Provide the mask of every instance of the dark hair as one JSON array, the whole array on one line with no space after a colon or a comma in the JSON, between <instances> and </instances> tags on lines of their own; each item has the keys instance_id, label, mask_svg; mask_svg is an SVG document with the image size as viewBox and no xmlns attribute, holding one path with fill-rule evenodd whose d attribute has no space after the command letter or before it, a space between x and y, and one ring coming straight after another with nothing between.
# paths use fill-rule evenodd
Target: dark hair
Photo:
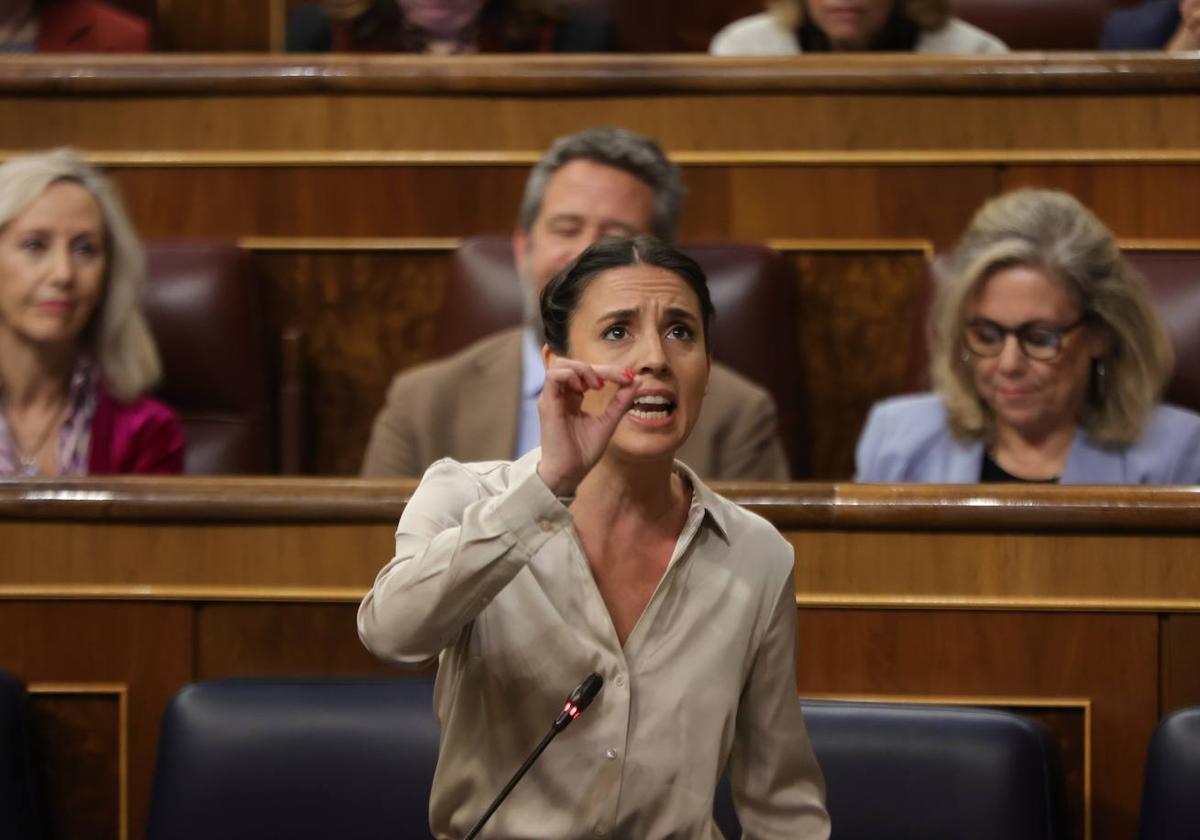
<instances>
[{"instance_id":1,"label":"dark hair","mask_svg":"<svg viewBox=\"0 0 1200 840\"><path fill-rule=\"evenodd\" d=\"M706 350L711 353L710 323L715 313L703 269L687 255L651 236L641 236L632 238L606 238L593 243L546 285L540 296L540 309L546 344L556 353L564 356L567 351L567 338L571 319L586 288L595 277L609 270L636 265L654 266L669 271L683 280L696 295L700 306Z\"/></svg>"},{"instance_id":2,"label":"dark hair","mask_svg":"<svg viewBox=\"0 0 1200 840\"><path fill-rule=\"evenodd\" d=\"M572 160L584 159L630 173L649 186L654 192L653 234L663 241L672 241L681 213L684 195L678 167L670 161L657 143L651 139L622 128L608 126L590 128L557 139L533 168L528 176L518 218L519 227L526 232L531 230L541 210L545 191L552 176Z\"/></svg>"}]
</instances>

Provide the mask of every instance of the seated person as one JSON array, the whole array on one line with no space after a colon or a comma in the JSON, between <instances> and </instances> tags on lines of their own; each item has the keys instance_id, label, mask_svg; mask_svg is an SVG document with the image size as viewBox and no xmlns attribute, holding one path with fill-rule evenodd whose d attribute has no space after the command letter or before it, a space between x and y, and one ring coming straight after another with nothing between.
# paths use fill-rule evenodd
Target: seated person
<instances>
[{"instance_id":1,"label":"seated person","mask_svg":"<svg viewBox=\"0 0 1200 840\"><path fill-rule=\"evenodd\" d=\"M170 408L143 395L159 377L160 363L151 335L139 308L145 261L140 244L113 189L104 177L66 150L17 158L0 166L0 476L43 476L130 473L180 473L183 469L184 442L179 418Z\"/></svg>"},{"instance_id":2,"label":"seated person","mask_svg":"<svg viewBox=\"0 0 1200 840\"><path fill-rule=\"evenodd\" d=\"M443 55L482 52L602 51L607 48L607 28L603 19L590 14L566 15L559 0L325 0L296 7L289 15L285 46L289 52L405 52Z\"/></svg>"},{"instance_id":3,"label":"seated person","mask_svg":"<svg viewBox=\"0 0 1200 840\"><path fill-rule=\"evenodd\" d=\"M1172 370L1173 354L1169 338L1152 305L1146 284L1121 254L1110 231L1074 198L1062 192L1024 189L991 200L978 211L956 252L952 267L936 291L931 318L931 372L936 394L897 397L873 407L857 448L857 481L967 483L982 481L1029 481L1100 484L1200 484L1200 415L1157 402Z\"/></svg>"},{"instance_id":4,"label":"seated person","mask_svg":"<svg viewBox=\"0 0 1200 840\"><path fill-rule=\"evenodd\" d=\"M519 460L469 464L443 459L428 471L399 520L395 556L381 571L358 611L359 635L373 654L400 665L417 666L439 658L435 696L443 736L429 810L436 837L463 837L542 736L569 689L590 672L599 672L606 685L577 727L549 748L490 822L484 836L577 838L594 833L621 838L704 838L721 836L713 821L714 790L727 766L741 823L748 837L827 838L822 778L806 733L795 684L796 615L792 548L770 524L714 493L676 455L698 420L711 362L708 335L713 309L703 272L693 260L651 238L597 242L547 285L541 296L546 384L539 400L541 444Z\"/></svg>"},{"instance_id":5,"label":"seated person","mask_svg":"<svg viewBox=\"0 0 1200 840\"><path fill-rule=\"evenodd\" d=\"M1179 52L1200 50L1200 0L1150 0L1132 8L1113 10L1106 21L1099 49L1114 50L1152 50L1165 49L1170 52Z\"/></svg>"},{"instance_id":6,"label":"seated person","mask_svg":"<svg viewBox=\"0 0 1200 840\"><path fill-rule=\"evenodd\" d=\"M539 441L537 401L545 376L539 353L541 331L535 301L549 280L589 245L606 236L652 233L666 241L675 234L684 192L677 169L652 140L619 128L593 128L557 139L528 176L512 245L527 301L527 324L486 337L451 356L397 374L372 428L362 467L363 476L420 476L428 466L444 456L462 460L489 460L521 457ZM774 401L764 389L720 364L714 362L704 412L680 456L704 478L732 480L788 480L788 463L778 436Z\"/></svg>"},{"instance_id":7,"label":"seated person","mask_svg":"<svg viewBox=\"0 0 1200 840\"><path fill-rule=\"evenodd\" d=\"M151 28L148 22L123 10L97 0L5 0L0 5L0 52L146 52L151 46Z\"/></svg>"},{"instance_id":8,"label":"seated person","mask_svg":"<svg viewBox=\"0 0 1200 840\"><path fill-rule=\"evenodd\" d=\"M785 55L816 52L891 51L926 53L1004 53L1008 49L998 38L951 15L950 0L771 0L768 11L735 21L719 31L710 44L710 54L720 56Z\"/></svg>"}]
</instances>

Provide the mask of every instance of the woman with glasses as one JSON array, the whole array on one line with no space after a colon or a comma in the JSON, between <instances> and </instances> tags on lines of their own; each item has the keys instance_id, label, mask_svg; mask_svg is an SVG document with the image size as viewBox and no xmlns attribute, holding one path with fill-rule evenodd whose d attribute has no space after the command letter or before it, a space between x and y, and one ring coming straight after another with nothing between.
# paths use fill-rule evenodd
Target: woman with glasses
<instances>
[{"instance_id":1,"label":"woman with glasses","mask_svg":"<svg viewBox=\"0 0 1200 840\"><path fill-rule=\"evenodd\" d=\"M1144 281L1123 258L1110 231L1074 198L1062 192L1026 189L988 201L976 214L936 292L931 319L932 379L936 393L892 398L873 407L857 449L857 481L953 483L999 481L1200 484L1200 415L1157 402L1174 364L1170 341L1150 301Z\"/></svg>"}]
</instances>

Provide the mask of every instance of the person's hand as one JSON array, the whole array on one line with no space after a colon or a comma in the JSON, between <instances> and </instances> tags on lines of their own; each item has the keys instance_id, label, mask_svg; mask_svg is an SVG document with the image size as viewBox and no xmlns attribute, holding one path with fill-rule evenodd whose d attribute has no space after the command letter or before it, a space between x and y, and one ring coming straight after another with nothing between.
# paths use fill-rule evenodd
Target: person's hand
<instances>
[{"instance_id":1,"label":"person's hand","mask_svg":"<svg viewBox=\"0 0 1200 840\"><path fill-rule=\"evenodd\" d=\"M1181 20L1179 28L1169 43L1167 49L1172 52L1200 50L1200 0L1181 0L1179 8Z\"/></svg>"},{"instance_id":2,"label":"person's hand","mask_svg":"<svg viewBox=\"0 0 1200 840\"><path fill-rule=\"evenodd\" d=\"M603 365L590 365L556 356L547 368L545 384L538 405L541 427L541 460L537 469L540 476L555 495L565 497L574 495L576 487L601 458L619 422L633 403L636 393L636 382L632 370ZM615 383L617 387L608 405L598 414L589 414L582 409L586 392L604 389L606 382Z\"/></svg>"}]
</instances>

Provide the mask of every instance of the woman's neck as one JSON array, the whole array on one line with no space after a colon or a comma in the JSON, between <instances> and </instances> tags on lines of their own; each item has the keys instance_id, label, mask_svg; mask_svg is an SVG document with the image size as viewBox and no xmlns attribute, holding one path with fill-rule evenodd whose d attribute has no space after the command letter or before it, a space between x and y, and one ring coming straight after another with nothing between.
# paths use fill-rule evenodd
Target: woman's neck
<instances>
[{"instance_id":1,"label":"woman's neck","mask_svg":"<svg viewBox=\"0 0 1200 840\"><path fill-rule=\"evenodd\" d=\"M1072 426L1051 429L1044 432L1024 433L1014 428L998 425L993 450L993 458L998 465L1011 475L1030 480L1045 480L1060 476L1068 459L1077 430Z\"/></svg>"},{"instance_id":2,"label":"woman's neck","mask_svg":"<svg viewBox=\"0 0 1200 840\"><path fill-rule=\"evenodd\" d=\"M21 412L35 406L60 403L67 392L76 357L76 350L72 347L45 347L21 340L5 330L0 330L0 383L6 411Z\"/></svg>"},{"instance_id":3,"label":"woman's neck","mask_svg":"<svg viewBox=\"0 0 1200 840\"><path fill-rule=\"evenodd\" d=\"M582 515L591 522L611 522L632 515L647 523L663 525L672 521L679 510L687 491L682 478L673 471L673 459L646 463L632 463L606 454L578 486L572 508L577 518Z\"/></svg>"}]
</instances>

